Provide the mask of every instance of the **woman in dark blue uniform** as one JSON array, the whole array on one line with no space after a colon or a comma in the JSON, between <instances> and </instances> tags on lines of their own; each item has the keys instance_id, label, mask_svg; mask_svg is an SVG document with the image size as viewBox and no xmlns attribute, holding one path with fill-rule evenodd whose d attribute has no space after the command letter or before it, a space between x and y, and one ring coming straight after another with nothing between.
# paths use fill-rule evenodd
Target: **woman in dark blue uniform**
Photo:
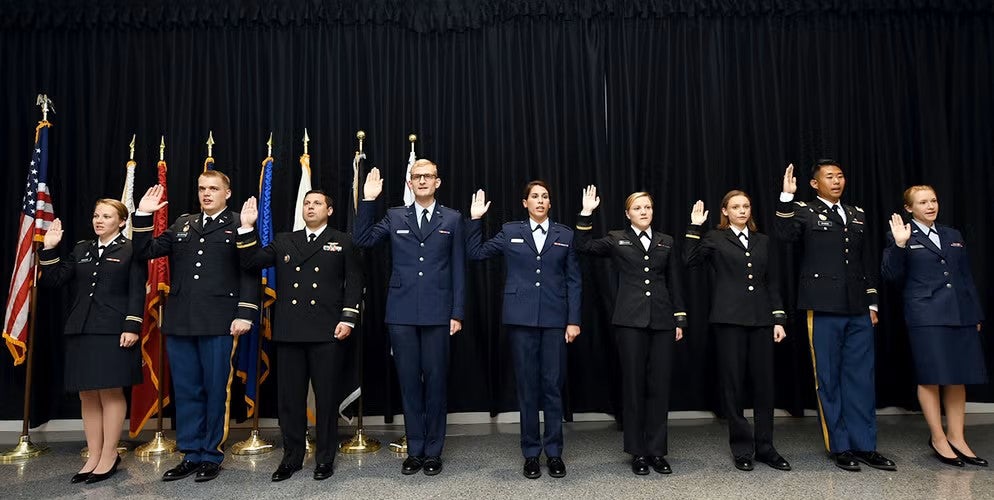
<instances>
[{"instance_id":1,"label":"woman in dark blue uniform","mask_svg":"<svg viewBox=\"0 0 994 500\"><path fill-rule=\"evenodd\" d=\"M621 366L624 431L624 450L632 456L631 467L634 474L645 475L652 469L661 474L670 474L672 469L664 457L667 453L667 422L673 347L682 337L686 322L686 314L682 301L679 258L675 252L673 237L652 229L653 201L647 192L632 193L625 202L625 216L632 224L627 228L608 232L606 236L596 239L591 238L593 212L600 204L595 185L589 185L583 192L582 209L577 222L576 245L579 252L591 255L611 258L618 276L618 288L612 320Z\"/></svg>"},{"instance_id":2,"label":"woman in dark blue uniform","mask_svg":"<svg viewBox=\"0 0 994 500\"><path fill-rule=\"evenodd\" d=\"M61 220L56 219L45 236L43 249L39 255L41 270L39 286L59 287L70 283L74 285L74 296L65 327L65 390L79 393L84 430L89 450L88 460L70 482L94 483L107 479L115 473L120 462L117 449L126 412L126 403L122 388L142 383L140 349L137 345L141 328L145 295L146 263L134 257L131 241L120 234L129 214L126 207L118 200L100 199L95 206L92 221L96 239L80 241L65 259L59 259L57 247L63 236Z\"/></svg>"},{"instance_id":3,"label":"woman in dark blue uniform","mask_svg":"<svg viewBox=\"0 0 994 500\"><path fill-rule=\"evenodd\" d=\"M920 184L904 191L905 210L912 215L913 222L906 224L899 214L892 214L882 265L882 276L903 286L904 311L918 383L918 398L931 433L929 444L937 459L946 464L963 467L965 463L987 467L988 461L977 457L967 443L964 436L965 384L984 384L987 380L980 337L983 316L970 269L969 259L962 236L956 229L935 223L939 208L934 188ZM947 429L942 428L942 406L946 411Z\"/></svg>"},{"instance_id":4,"label":"woman in dark blue uniform","mask_svg":"<svg viewBox=\"0 0 994 500\"><path fill-rule=\"evenodd\" d=\"M722 405L729 427L729 441L736 469L747 471L753 470L753 459L780 470L791 470L789 463L779 455L773 445L773 413L774 399L773 346L786 336L784 326L786 318L776 280L770 276L775 269L770 257L772 248L768 236L758 232L751 214L751 200L745 192L733 189L722 198L719 227L702 235L702 228L708 214L702 201L697 201L692 210L683 258L689 267L707 266L713 278L711 308L709 319L715 335ZM743 413L743 401L746 390L745 379L751 379L755 425L755 435Z\"/></svg>"}]
</instances>

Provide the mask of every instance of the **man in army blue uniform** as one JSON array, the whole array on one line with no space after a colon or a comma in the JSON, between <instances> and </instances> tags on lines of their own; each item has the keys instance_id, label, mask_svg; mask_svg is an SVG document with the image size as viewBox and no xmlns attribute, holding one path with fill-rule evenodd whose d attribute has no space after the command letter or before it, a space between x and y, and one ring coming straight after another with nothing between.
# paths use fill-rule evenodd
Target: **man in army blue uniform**
<instances>
[{"instance_id":1,"label":"man in army blue uniform","mask_svg":"<svg viewBox=\"0 0 994 500\"><path fill-rule=\"evenodd\" d=\"M861 208L840 203L846 180L837 161L825 159L816 161L812 167L810 184L817 193L817 198L809 202L794 201L797 185L792 164L786 168L774 226L783 240L802 243L803 248L797 307L807 312L807 326L815 374L817 395L825 444L837 467L850 471L860 471L859 461L877 469L894 470L896 464L876 451L874 327L877 321L877 263L867 246L866 216Z\"/></svg>"},{"instance_id":2,"label":"man in army blue uniform","mask_svg":"<svg viewBox=\"0 0 994 500\"><path fill-rule=\"evenodd\" d=\"M152 237L152 213L164 206L162 185L152 186L142 198L134 215L133 246L143 260L168 255L171 268L171 285L165 307L163 327L176 401L177 444L184 456L181 463L163 475L163 481L179 480L195 473L197 483L217 478L223 458L222 446L227 436L233 356L237 345L237 337L249 331L258 314L259 282L257 275L241 270L236 244L240 215L227 208L227 200L231 195L229 178L217 170L207 170L198 178L198 196L202 212L182 215L158 237Z\"/></svg>"}]
</instances>

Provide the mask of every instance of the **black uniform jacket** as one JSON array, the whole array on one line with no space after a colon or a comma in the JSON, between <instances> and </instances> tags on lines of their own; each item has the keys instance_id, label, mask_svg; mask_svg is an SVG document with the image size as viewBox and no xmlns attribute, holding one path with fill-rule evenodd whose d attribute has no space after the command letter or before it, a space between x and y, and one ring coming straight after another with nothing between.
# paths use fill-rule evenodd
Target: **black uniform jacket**
<instances>
[{"instance_id":1,"label":"black uniform jacket","mask_svg":"<svg viewBox=\"0 0 994 500\"><path fill-rule=\"evenodd\" d=\"M350 236L327 226L313 243L307 243L305 230L278 233L269 245L261 248L256 230L238 236L238 246L243 268L256 272L266 267L275 266L277 299L274 306L273 340L279 342L332 342L336 325L340 322L356 324L359 319L359 307L363 286L363 276L357 251Z\"/></svg>"},{"instance_id":2,"label":"black uniform jacket","mask_svg":"<svg viewBox=\"0 0 994 500\"><path fill-rule=\"evenodd\" d=\"M851 315L868 313L868 306L877 304L878 261L867 246L866 215L860 207L842 205L848 219L846 224L819 199L808 202L779 202L775 220L775 227L782 240L803 243L803 255L798 286L797 309Z\"/></svg>"},{"instance_id":3,"label":"black uniform jacket","mask_svg":"<svg viewBox=\"0 0 994 500\"><path fill-rule=\"evenodd\" d=\"M258 318L260 276L241 269L236 247L237 228L240 223L239 214L226 208L206 230L202 227L202 213L185 214L177 218L173 225L157 237L152 237L153 215L133 215L133 243L139 256L148 259L169 255L171 281L169 294L165 307L163 332L170 335L208 336L229 334L232 321L236 318L253 322Z\"/></svg>"},{"instance_id":4,"label":"black uniform jacket","mask_svg":"<svg viewBox=\"0 0 994 500\"><path fill-rule=\"evenodd\" d=\"M143 319L147 266L146 261L134 256L132 242L120 234L115 240L104 249L102 256L98 256L98 241L86 240L78 242L69 256L63 259L59 257L57 249L43 250L39 254L41 273L38 284L44 287L59 287L73 283L73 297L65 327L65 334L98 334L119 335L124 332L140 334Z\"/></svg>"},{"instance_id":5,"label":"black uniform jacket","mask_svg":"<svg viewBox=\"0 0 994 500\"><path fill-rule=\"evenodd\" d=\"M673 237L656 230L652 231L651 241L648 252L631 227L621 230L611 231L601 238L592 239L592 217L581 216L577 219L575 245L580 253L611 258L618 277L618 289L612 321L614 325L636 328L647 328L659 330L672 330L677 327L686 328L687 322L683 299L679 257L676 253Z\"/></svg>"},{"instance_id":6,"label":"black uniform jacket","mask_svg":"<svg viewBox=\"0 0 994 500\"><path fill-rule=\"evenodd\" d=\"M701 236L701 226L692 225L687 230L684 251L684 261L689 267L709 266L712 278L712 295L709 322L756 327L776 324L785 325L786 318L777 282L776 263L771 261L772 249L768 235L752 231L748 232L748 249L744 246L731 228L711 230Z\"/></svg>"}]
</instances>

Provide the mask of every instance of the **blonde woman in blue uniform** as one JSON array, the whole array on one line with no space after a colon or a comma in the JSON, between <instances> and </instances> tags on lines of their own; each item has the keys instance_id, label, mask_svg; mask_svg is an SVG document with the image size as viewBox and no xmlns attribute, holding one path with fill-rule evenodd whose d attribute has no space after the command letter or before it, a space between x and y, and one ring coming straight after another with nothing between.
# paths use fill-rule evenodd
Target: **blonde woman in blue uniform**
<instances>
[{"instance_id":1,"label":"blonde woman in blue uniform","mask_svg":"<svg viewBox=\"0 0 994 500\"><path fill-rule=\"evenodd\" d=\"M129 215L126 207L117 200L99 199L94 208L92 223L96 239L80 241L64 260L59 257L57 248L63 236L62 222L56 218L44 238L43 248L39 255L41 270L38 286L55 288L73 284L74 297L65 325L65 389L79 393L84 431L90 453L80 472L72 476L71 483L95 483L113 476L121 461L117 449L127 408L122 388L142 383L140 351L136 346L141 330L145 294L146 262L136 257L131 242L120 233Z\"/></svg>"},{"instance_id":2,"label":"blonde woman in blue uniform","mask_svg":"<svg viewBox=\"0 0 994 500\"><path fill-rule=\"evenodd\" d=\"M918 383L918 398L930 430L929 446L938 460L945 464L962 467L965 463L986 467L989 463L976 455L966 442L964 432L965 384L983 384L987 381L980 335L983 316L973 279L963 237L956 229L935 223L940 206L932 186L916 185L904 191L904 208L913 218L907 225L899 214L892 214L882 265L882 275L903 287L904 311ZM942 410L944 406L947 423L945 431L942 426Z\"/></svg>"}]
</instances>

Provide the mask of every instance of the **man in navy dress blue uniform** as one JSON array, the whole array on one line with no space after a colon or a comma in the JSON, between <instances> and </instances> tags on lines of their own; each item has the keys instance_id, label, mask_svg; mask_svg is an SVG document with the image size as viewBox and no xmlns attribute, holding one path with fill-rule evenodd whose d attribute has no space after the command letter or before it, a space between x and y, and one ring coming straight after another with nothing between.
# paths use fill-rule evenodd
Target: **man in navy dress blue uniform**
<instances>
[{"instance_id":1,"label":"man in navy dress blue uniform","mask_svg":"<svg viewBox=\"0 0 994 500\"><path fill-rule=\"evenodd\" d=\"M531 181L524 189L522 203L529 213L529 220L505 223L498 235L482 243L482 217L489 207L482 189L474 194L467 240L467 254L476 261L503 254L506 266L506 278L503 303L503 323L506 327L515 369L520 416L522 454L525 458L522 475L530 479L540 478L539 456L545 451L550 477L565 477L566 468L562 458L563 440L562 425L563 411L561 395L566 367L565 343L571 342L580 334L581 292L582 278L573 242L573 231L567 226L549 220L550 199L549 191L544 181ZM545 428L543 437L540 432L539 408L544 410Z\"/></svg>"},{"instance_id":2,"label":"man in navy dress blue uniform","mask_svg":"<svg viewBox=\"0 0 994 500\"><path fill-rule=\"evenodd\" d=\"M373 168L367 176L354 228L354 240L360 247L369 247L389 238L392 255L392 268L387 299L385 321L388 329L402 396L409 456L402 465L402 474L411 475L422 469L426 475L437 475L442 469L441 455L445 436L447 412L447 384L449 357L449 337L461 330L464 310L465 255L464 250L464 223L460 213L436 202L435 193L441 183L436 164L426 159L420 159L412 166L408 183L416 198L412 205L390 208L380 222L374 224L375 200L382 192L383 181L377 168Z\"/></svg>"},{"instance_id":3,"label":"man in navy dress blue uniform","mask_svg":"<svg viewBox=\"0 0 994 500\"><path fill-rule=\"evenodd\" d=\"M812 352L822 429L826 447L837 467L851 471L860 471L859 461L877 469L894 470L896 464L876 451L874 326L877 322L876 260L867 246L866 216L861 208L840 203L846 180L837 161L825 159L816 161L812 168L810 184L817 192L817 198L809 202L793 201L797 186L792 164L786 168L774 226L783 240L802 243L803 249L798 292L797 309L806 310L809 340Z\"/></svg>"},{"instance_id":4,"label":"man in navy dress blue uniform","mask_svg":"<svg viewBox=\"0 0 994 500\"><path fill-rule=\"evenodd\" d=\"M184 456L181 463L163 475L163 481L179 480L195 473L198 483L217 478L224 455L222 447L227 436L232 372L231 360L237 346L236 338L249 331L258 313L259 285L258 276L241 269L236 244L240 215L227 208L227 200L231 195L229 178L217 170L207 170L198 178L198 195L202 212L181 215L161 236L152 238L152 213L165 205L162 186L154 186L147 191L134 214L133 247L143 260L169 255L171 279L163 326L176 402L177 445Z\"/></svg>"}]
</instances>

